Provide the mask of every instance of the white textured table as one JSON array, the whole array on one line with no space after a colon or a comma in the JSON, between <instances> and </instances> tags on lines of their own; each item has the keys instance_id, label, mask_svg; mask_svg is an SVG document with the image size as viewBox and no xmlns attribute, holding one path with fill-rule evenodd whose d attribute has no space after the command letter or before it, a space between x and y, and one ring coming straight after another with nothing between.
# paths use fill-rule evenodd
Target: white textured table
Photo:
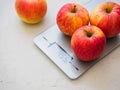
<instances>
[{"instance_id":1,"label":"white textured table","mask_svg":"<svg viewBox=\"0 0 120 90\"><path fill-rule=\"evenodd\" d=\"M33 42L33 38L40 33L44 31L51 26L55 24L55 21L56 15L60 7L64 4L68 2L74 2L74 0L47 0L48 6L48 10L46 15L44 19L39 24L33 25L29 25L22 22L16 14L14 6L15 0L1 0L0 7L0 90L119 90L120 88L120 57L120 47L117 48L111 53L99 62L96 64L83 75L79 78L75 80L71 80L62 73L45 55L35 46ZM120 0L116 0L116 2L120 2ZM80 3L83 4L84 2ZM79 0L77 1L80 2Z\"/></svg>"}]
</instances>

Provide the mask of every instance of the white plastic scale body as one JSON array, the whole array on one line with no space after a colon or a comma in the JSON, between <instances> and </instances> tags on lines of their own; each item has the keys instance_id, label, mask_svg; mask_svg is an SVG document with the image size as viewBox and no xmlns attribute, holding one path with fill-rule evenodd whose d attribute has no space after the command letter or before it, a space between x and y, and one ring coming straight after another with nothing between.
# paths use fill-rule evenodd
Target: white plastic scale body
<instances>
[{"instance_id":1,"label":"white plastic scale body","mask_svg":"<svg viewBox=\"0 0 120 90\"><path fill-rule=\"evenodd\" d=\"M52 61L71 79L75 79L82 75L84 73L92 66L97 62L107 55L114 49L120 45L120 35L117 36L117 37L107 40L107 44L103 53L98 59L88 63L89 62L83 62L79 60L78 59L74 54L70 45L70 37L66 36L60 32L60 31L57 26L58 25L55 25L53 26L42 33L36 37L35 37L33 41L34 41L34 42L37 46L38 47L42 50L41 51L47 55L50 59ZM97 3L93 2L92 2L89 4L85 6L90 9L92 8L93 4L94 3L95 6L98 2ZM101 0L102 3L103 0ZM90 6L91 8L89 8Z\"/></svg>"}]
</instances>

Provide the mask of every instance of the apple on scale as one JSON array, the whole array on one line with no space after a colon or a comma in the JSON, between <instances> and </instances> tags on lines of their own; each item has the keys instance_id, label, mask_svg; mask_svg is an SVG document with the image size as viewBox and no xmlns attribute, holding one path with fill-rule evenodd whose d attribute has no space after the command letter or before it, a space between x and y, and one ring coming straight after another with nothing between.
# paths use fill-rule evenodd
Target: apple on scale
<instances>
[{"instance_id":1,"label":"apple on scale","mask_svg":"<svg viewBox=\"0 0 120 90\"><path fill-rule=\"evenodd\" d=\"M71 42L71 46L75 54L79 59L79 60L84 61L91 61L97 59L102 53L106 45L106 38L104 34L101 29L95 26L90 25L92 26L85 25L87 26L83 26L76 30L74 34L72 35Z\"/></svg>"},{"instance_id":2,"label":"apple on scale","mask_svg":"<svg viewBox=\"0 0 120 90\"><path fill-rule=\"evenodd\" d=\"M87 25L88 25L89 21L89 14L87 10L87 9L80 5L75 3L68 3L64 5L60 8L60 9L57 14L56 21L59 28L65 35L72 36L72 35L76 30L77 29L82 26Z\"/></svg>"},{"instance_id":3,"label":"apple on scale","mask_svg":"<svg viewBox=\"0 0 120 90\"><path fill-rule=\"evenodd\" d=\"M90 16L90 24L93 25L97 26L97 27L101 28L102 32L103 31L107 38L111 38L117 36L120 32L120 5L116 3L112 2L105 2L103 3L102 3L96 6L93 10Z\"/></svg>"}]
</instances>

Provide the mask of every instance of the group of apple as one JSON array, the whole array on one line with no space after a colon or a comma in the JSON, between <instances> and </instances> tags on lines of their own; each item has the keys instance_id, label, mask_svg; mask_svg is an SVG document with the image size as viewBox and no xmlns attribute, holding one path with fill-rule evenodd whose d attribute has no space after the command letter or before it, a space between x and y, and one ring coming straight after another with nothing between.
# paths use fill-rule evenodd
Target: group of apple
<instances>
[{"instance_id":1,"label":"group of apple","mask_svg":"<svg viewBox=\"0 0 120 90\"><path fill-rule=\"evenodd\" d=\"M105 3L100 3L100 4L96 6L90 14L89 13L86 8L79 4L75 3L68 3L62 6L58 12L56 16L56 22L59 29L62 33L71 37L71 46L76 56L82 61L91 61L96 59L100 57L100 56L103 52L105 48L107 39L112 38L118 35L120 31L120 5L116 3L112 2L103 2ZM21 19L25 22L30 24L34 24L40 22L43 18L45 15L47 11L47 5L46 0L16 0L15 5L16 10Z\"/></svg>"}]
</instances>

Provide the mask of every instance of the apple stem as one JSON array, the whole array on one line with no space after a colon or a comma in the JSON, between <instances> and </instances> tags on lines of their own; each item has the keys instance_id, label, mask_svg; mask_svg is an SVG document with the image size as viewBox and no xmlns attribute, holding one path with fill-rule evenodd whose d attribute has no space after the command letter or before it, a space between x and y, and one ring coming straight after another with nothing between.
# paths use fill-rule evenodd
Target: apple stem
<instances>
[{"instance_id":1,"label":"apple stem","mask_svg":"<svg viewBox=\"0 0 120 90\"><path fill-rule=\"evenodd\" d=\"M112 8L106 8L106 12L109 13L112 11Z\"/></svg>"},{"instance_id":2,"label":"apple stem","mask_svg":"<svg viewBox=\"0 0 120 90\"><path fill-rule=\"evenodd\" d=\"M106 12L109 13L111 11L107 8L106 7Z\"/></svg>"},{"instance_id":3,"label":"apple stem","mask_svg":"<svg viewBox=\"0 0 120 90\"><path fill-rule=\"evenodd\" d=\"M74 7L72 11L70 12L75 13L76 13L76 5L74 5Z\"/></svg>"},{"instance_id":4,"label":"apple stem","mask_svg":"<svg viewBox=\"0 0 120 90\"><path fill-rule=\"evenodd\" d=\"M87 30L84 30L89 38L90 37L92 36L92 33Z\"/></svg>"}]
</instances>

